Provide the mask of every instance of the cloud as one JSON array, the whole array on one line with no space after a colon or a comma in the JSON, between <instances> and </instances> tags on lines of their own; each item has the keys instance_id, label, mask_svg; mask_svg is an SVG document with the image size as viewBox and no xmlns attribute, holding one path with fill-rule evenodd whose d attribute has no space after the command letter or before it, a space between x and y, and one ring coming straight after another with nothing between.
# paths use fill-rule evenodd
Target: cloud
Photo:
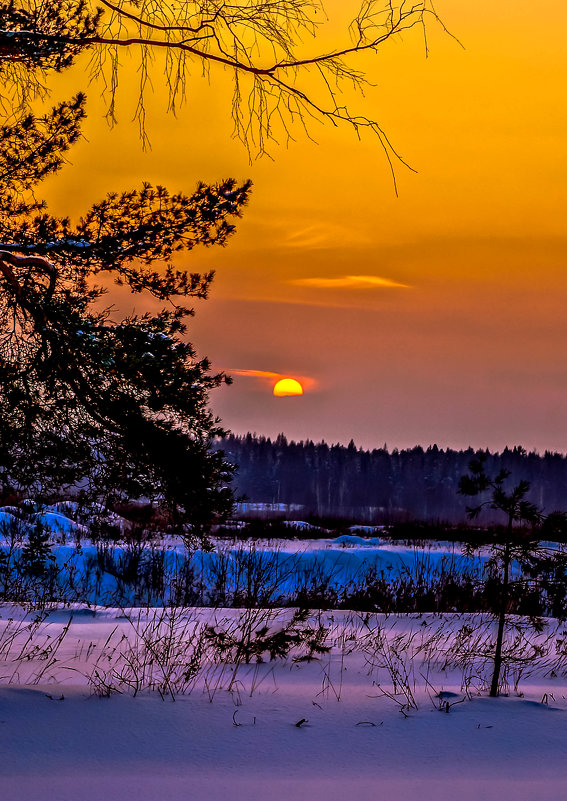
<instances>
[{"instance_id":1,"label":"cloud","mask_svg":"<svg viewBox=\"0 0 567 801\"><path fill-rule=\"evenodd\" d=\"M259 379L264 379L271 384L285 378L291 378L300 382L305 390L313 390L317 385L317 381L311 377L303 376L293 373L284 374L276 372L259 370L243 369L228 369L224 372L232 376L240 376Z\"/></svg>"},{"instance_id":2,"label":"cloud","mask_svg":"<svg viewBox=\"0 0 567 801\"><path fill-rule=\"evenodd\" d=\"M311 250L344 248L371 244L370 238L364 233L345 226L324 222L326 223L316 223L291 232L287 232L281 243L285 248L291 248Z\"/></svg>"},{"instance_id":3,"label":"cloud","mask_svg":"<svg viewBox=\"0 0 567 801\"><path fill-rule=\"evenodd\" d=\"M282 374L274 372L258 370L240 369L231 369L227 371L232 375L237 375L249 377L261 378L280 379L286 377Z\"/></svg>"},{"instance_id":4,"label":"cloud","mask_svg":"<svg viewBox=\"0 0 567 801\"><path fill-rule=\"evenodd\" d=\"M333 278L318 277L294 279L286 282L293 285L320 289L366 289L389 288L409 288L409 285L397 282L390 279L372 275L349 275L341 277Z\"/></svg>"}]
</instances>

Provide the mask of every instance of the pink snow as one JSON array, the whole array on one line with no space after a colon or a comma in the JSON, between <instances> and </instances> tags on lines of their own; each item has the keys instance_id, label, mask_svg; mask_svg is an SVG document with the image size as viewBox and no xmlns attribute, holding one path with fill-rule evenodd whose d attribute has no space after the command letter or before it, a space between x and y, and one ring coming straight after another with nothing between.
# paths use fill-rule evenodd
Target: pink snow
<instances>
[{"instance_id":1,"label":"pink snow","mask_svg":"<svg viewBox=\"0 0 567 801\"><path fill-rule=\"evenodd\" d=\"M460 670L442 671L442 660L429 660L429 668L416 658L411 668L417 709L400 710L400 704L383 693L392 691L380 670L372 669L372 657L357 647L369 625L385 625L389 638L415 633L415 646L442 625L456 633L467 616L358 616L353 613L321 613L321 622L329 628L332 652L310 662L287 660L239 666L236 677L231 666L220 666L194 685L190 693L162 700L157 693L118 694L105 698L94 695L87 676L98 658L111 651L106 643L132 642L136 632L121 610L54 610L34 635L39 647L34 655L23 629L8 643L23 612L10 605L0 606L0 798L4 801L270 801L471 801L561 801L567 797L567 678L537 669L506 697L491 699L477 686L465 701ZM189 620L231 623L241 610L187 610ZM73 614L69 629L51 663L47 644L55 641ZM157 612L128 612L138 620ZM452 705L448 713L439 710L446 698ZM18 660L24 646L30 658Z\"/></svg>"}]
</instances>

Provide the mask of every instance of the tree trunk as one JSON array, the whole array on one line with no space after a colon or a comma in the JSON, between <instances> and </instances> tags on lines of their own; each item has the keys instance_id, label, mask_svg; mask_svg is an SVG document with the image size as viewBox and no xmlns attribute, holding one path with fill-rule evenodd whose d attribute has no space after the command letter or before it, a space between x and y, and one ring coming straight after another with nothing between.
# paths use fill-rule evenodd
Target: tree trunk
<instances>
[{"instance_id":1,"label":"tree trunk","mask_svg":"<svg viewBox=\"0 0 567 801\"><path fill-rule=\"evenodd\" d=\"M505 545L503 568L502 593L499 613L497 638L495 651L493 672L490 693L490 697L497 697L499 693L498 691L502 661L502 652L503 638L508 602L509 582L510 549L511 525L512 521L510 519L507 530L507 539Z\"/></svg>"}]
</instances>

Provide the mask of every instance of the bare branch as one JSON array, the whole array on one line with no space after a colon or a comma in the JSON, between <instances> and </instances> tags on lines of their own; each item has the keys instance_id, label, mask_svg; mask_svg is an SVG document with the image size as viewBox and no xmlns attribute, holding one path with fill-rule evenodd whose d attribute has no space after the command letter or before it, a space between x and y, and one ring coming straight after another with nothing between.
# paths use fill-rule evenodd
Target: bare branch
<instances>
[{"instance_id":1,"label":"bare branch","mask_svg":"<svg viewBox=\"0 0 567 801\"><path fill-rule=\"evenodd\" d=\"M361 91L368 80L351 62L360 54L376 52L389 40L418 26L425 30L427 20L440 22L431 0L402 1L395 4L390 0L364 0L349 28L352 43L305 55L306 39L314 40L326 14L319 0L170 0L100 0L104 10L94 13L83 0L68 0L75 9L74 23L64 26L40 16L34 25L29 17L3 24L0 10L0 74L19 60L28 67L60 69L81 52L91 51L91 71L102 79L108 98L108 120L114 122L120 50L137 48L140 55L140 94L136 112L142 139L146 141L144 96L153 54L164 53L164 78L169 91L169 109L174 111L186 95L190 65L198 64L206 77L212 67L230 68L234 80L232 108L235 135L247 146L250 156L267 154L268 145L282 132L289 142L293 127L298 124L310 136L309 123L313 121L350 126L359 137L364 129L376 135L391 165L401 160L376 120L352 111L339 98L344 86ZM18 0L33 5L36 0ZM424 37L426 56L429 45Z\"/></svg>"}]
</instances>

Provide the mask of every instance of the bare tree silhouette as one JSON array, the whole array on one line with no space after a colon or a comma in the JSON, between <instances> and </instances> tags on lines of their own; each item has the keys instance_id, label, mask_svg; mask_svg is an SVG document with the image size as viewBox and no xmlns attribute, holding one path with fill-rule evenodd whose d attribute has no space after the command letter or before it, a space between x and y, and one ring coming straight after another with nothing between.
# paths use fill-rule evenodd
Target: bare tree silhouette
<instances>
[{"instance_id":1,"label":"bare tree silhouette","mask_svg":"<svg viewBox=\"0 0 567 801\"><path fill-rule=\"evenodd\" d=\"M430 0L399 3L365 0L352 21L342 43L334 48L310 54L305 40L317 44L317 33L327 18L323 4L314 0L239 0L230 4L217 0L177 0L171 3L155 0L100 0L98 9L85 0L12 0L0 8L0 78L24 101L44 89L48 70L60 70L70 65L82 51L91 52L90 73L102 77L108 97L108 118L114 121L120 69L119 58L120 50L138 50L139 57L140 94L136 113L143 139L145 135L145 95L156 54L164 52L164 78L168 89L170 110L174 111L187 95L191 72L196 66L201 74L212 77L213 68L231 71L233 83L232 112L235 134L248 149L250 155L263 155L280 135L289 140L297 126L310 137L311 121L349 126L360 136L365 129L376 136L393 170L393 159L402 160L377 120L351 110L342 99L347 86L363 92L369 78L353 63L359 54L378 51L389 40L417 26L422 29L427 53L426 21L430 18L442 25Z\"/></svg>"}]
</instances>

